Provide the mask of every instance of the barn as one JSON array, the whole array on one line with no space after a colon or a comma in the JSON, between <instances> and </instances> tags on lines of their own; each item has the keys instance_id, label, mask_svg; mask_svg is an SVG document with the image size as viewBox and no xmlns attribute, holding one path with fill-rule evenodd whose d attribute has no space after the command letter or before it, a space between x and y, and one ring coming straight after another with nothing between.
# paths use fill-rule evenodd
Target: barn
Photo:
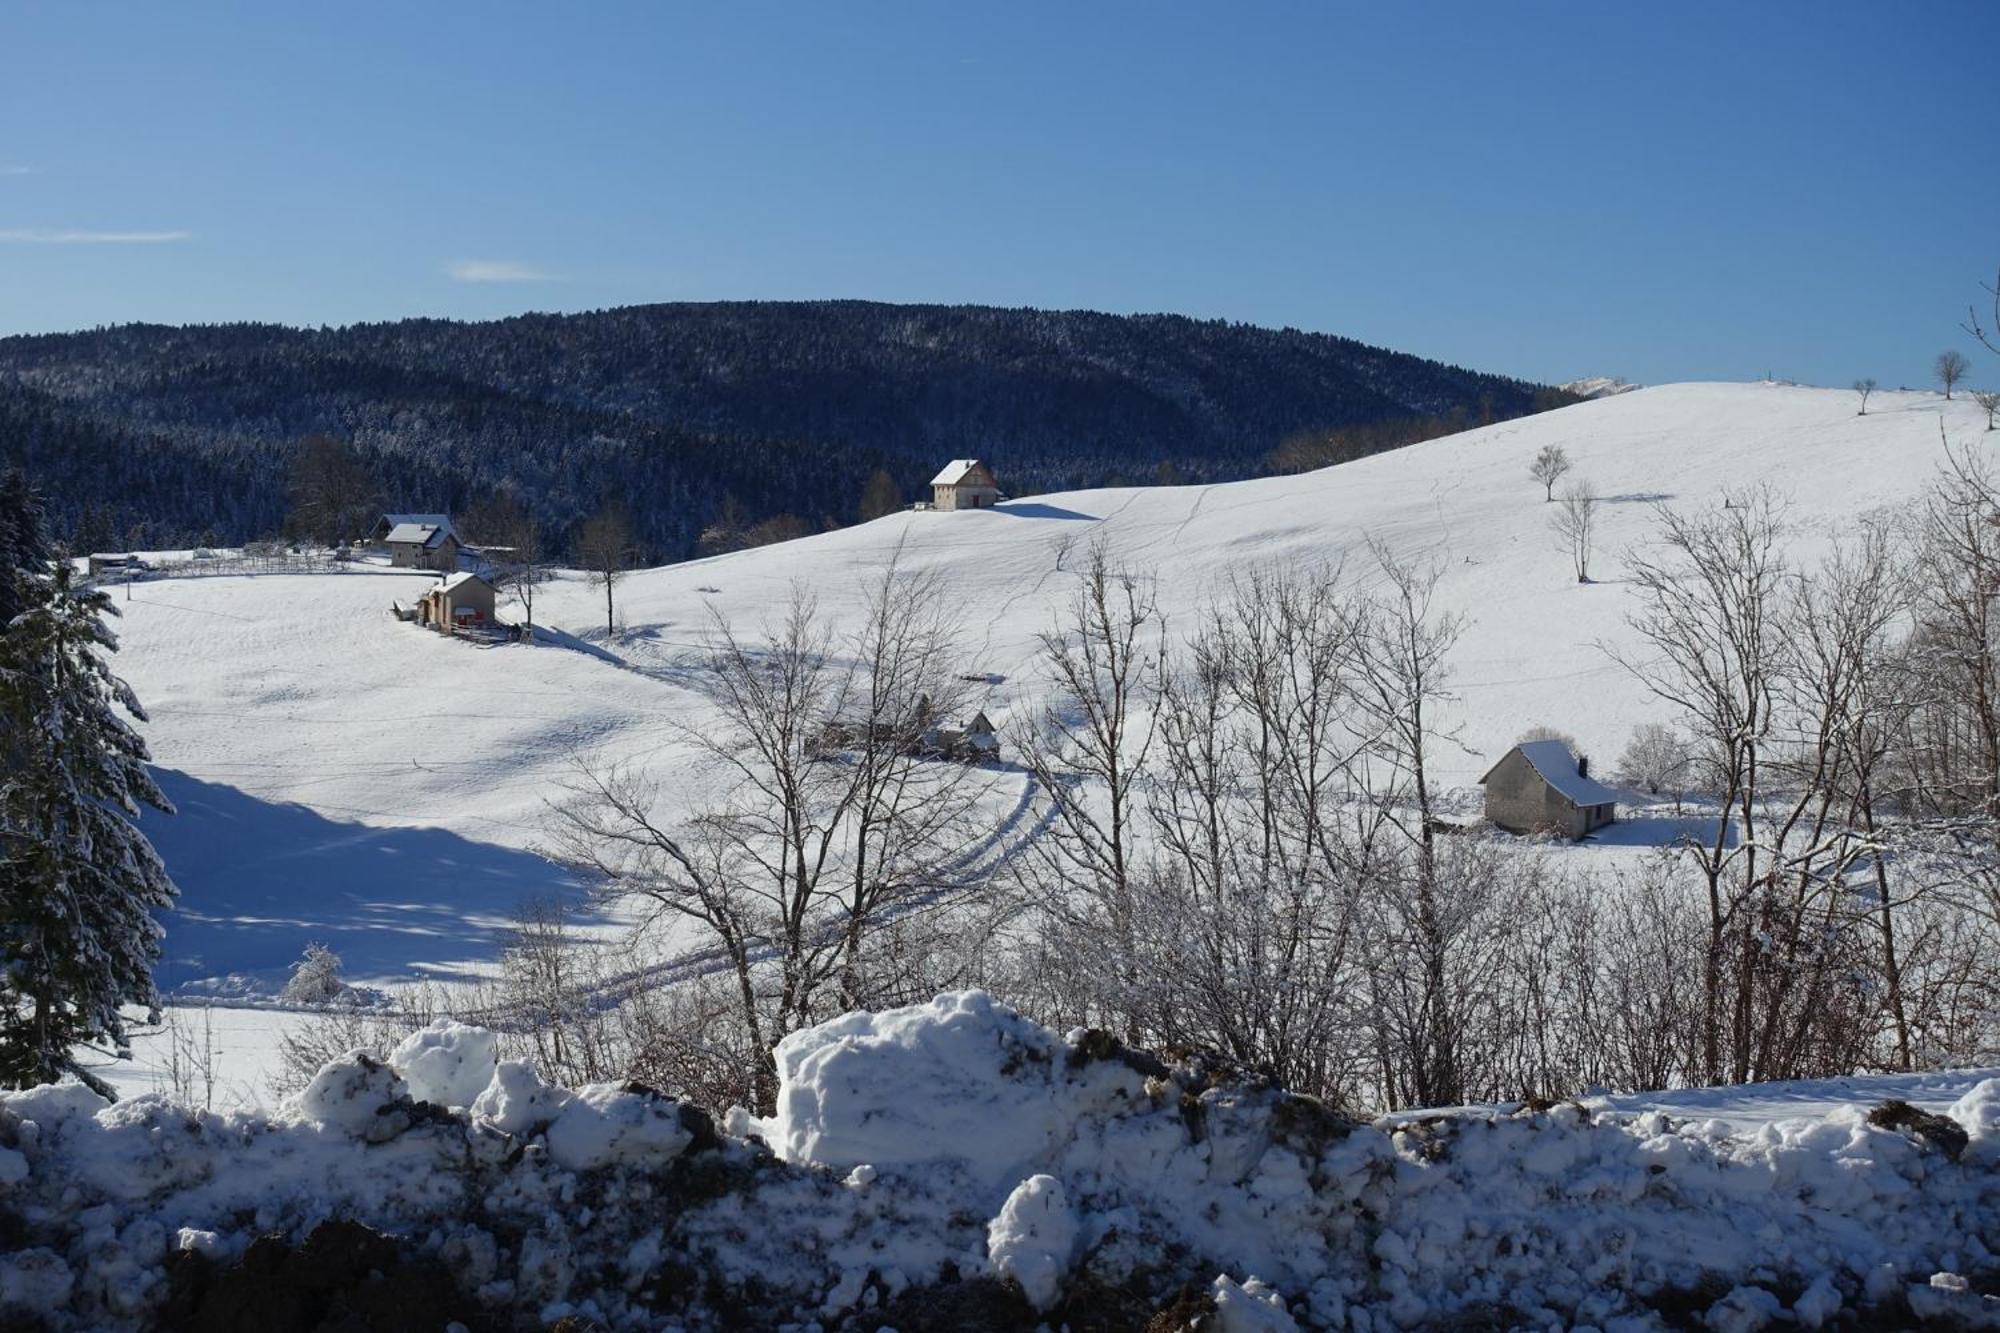
<instances>
[{"instance_id":1,"label":"barn","mask_svg":"<svg viewBox=\"0 0 2000 1333\"><path fill-rule=\"evenodd\" d=\"M986 464L976 459L960 459L951 461L932 481L934 509L943 511L990 508L1003 498L994 474Z\"/></svg>"},{"instance_id":2,"label":"barn","mask_svg":"<svg viewBox=\"0 0 2000 1333\"><path fill-rule=\"evenodd\" d=\"M1592 778L1566 744L1558 740L1534 740L1517 743L1484 776L1486 818L1496 826L1519 834L1555 830L1574 840L1615 821L1617 793Z\"/></svg>"}]
</instances>

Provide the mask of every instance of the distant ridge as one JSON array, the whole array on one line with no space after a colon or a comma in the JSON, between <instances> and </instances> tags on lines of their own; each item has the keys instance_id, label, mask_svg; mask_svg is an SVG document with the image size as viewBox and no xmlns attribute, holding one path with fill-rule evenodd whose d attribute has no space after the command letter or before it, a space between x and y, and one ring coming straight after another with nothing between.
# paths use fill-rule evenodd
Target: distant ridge
<instances>
[{"instance_id":1,"label":"distant ridge","mask_svg":"<svg viewBox=\"0 0 2000 1333\"><path fill-rule=\"evenodd\" d=\"M854 521L866 481L879 468L911 499L943 459L977 455L995 466L1010 494L1156 480L1212 481L1259 475L1278 443L1295 434L1419 417L1472 426L1569 400L1541 387L1327 335L1176 316L819 301L648 305L569 315L533 314L480 323L424 319L319 330L248 324L179 327L135 325L0 341L0 448L29 466L51 497L55 529L68 534L87 514L125 546L156 547L275 534L285 518L285 476L300 437L321 432L351 443L390 510L463 510L496 491L514 492L559 545L607 497L626 503L649 559L688 556L705 526L793 515L793 532Z\"/></svg>"}]
</instances>

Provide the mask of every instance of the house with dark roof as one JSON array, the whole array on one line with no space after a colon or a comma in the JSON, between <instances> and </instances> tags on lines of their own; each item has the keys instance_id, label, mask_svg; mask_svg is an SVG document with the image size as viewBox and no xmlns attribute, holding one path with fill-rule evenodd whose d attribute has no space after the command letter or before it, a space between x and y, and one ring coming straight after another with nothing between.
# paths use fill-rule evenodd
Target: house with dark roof
<instances>
[{"instance_id":1,"label":"house with dark roof","mask_svg":"<svg viewBox=\"0 0 2000 1333\"><path fill-rule=\"evenodd\" d=\"M1574 840L1615 821L1617 793L1589 776L1586 763L1579 760L1561 740L1520 741L1483 776L1486 818L1496 826L1518 834L1558 831Z\"/></svg>"},{"instance_id":2,"label":"house with dark roof","mask_svg":"<svg viewBox=\"0 0 2000 1333\"><path fill-rule=\"evenodd\" d=\"M983 508L990 508L1003 498L994 474L985 463L977 459L958 459L951 462L933 478L933 508L942 511Z\"/></svg>"}]
</instances>

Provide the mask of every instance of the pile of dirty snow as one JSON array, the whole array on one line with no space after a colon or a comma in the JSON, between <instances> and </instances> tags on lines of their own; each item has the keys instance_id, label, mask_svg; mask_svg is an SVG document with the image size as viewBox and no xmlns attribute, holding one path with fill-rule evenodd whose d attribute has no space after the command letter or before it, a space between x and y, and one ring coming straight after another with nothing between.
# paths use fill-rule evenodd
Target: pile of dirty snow
<instances>
[{"instance_id":1,"label":"pile of dirty snow","mask_svg":"<svg viewBox=\"0 0 2000 1333\"><path fill-rule=\"evenodd\" d=\"M227 1295L234 1274L295 1261L339 1227L347 1249L450 1275L467 1307L495 1324L578 1316L614 1328L794 1327L802 1330L1141 1325L1164 1310L1186 1327L1217 1330L1386 1329L1475 1321L1636 1330L1701 1316L1713 1328L1824 1327L1861 1308L1902 1320L1999 1321L2000 1079L1979 1083L1944 1115L1854 1107L1732 1135L1724 1125L1575 1106L1361 1125L1283 1091L1125 1050L1099 1033L1055 1034L972 991L886 1014L853 1014L788 1038L778 1050L781 1094L768 1120L733 1111L724 1122L636 1085L548 1086L523 1064L498 1061L492 1033L446 1022L414 1035L384 1062L356 1052L330 1064L279 1115L199 1112L151 1095L113 1106L72 1084L0 1097L0 1324L29 1312L60 1328L136 1328ZM388 1282L368 1259L349 1283Z\"/></svg>"}]
</instances>

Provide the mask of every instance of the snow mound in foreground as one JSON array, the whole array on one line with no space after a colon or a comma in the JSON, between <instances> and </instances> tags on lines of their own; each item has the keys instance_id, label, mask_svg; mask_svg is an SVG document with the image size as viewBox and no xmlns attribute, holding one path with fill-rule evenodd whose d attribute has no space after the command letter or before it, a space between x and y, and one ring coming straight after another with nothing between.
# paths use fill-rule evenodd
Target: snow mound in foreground
<instances>
[{"instance_id":1,"label":"snow mound in foreground","mask_svg":"<svg viewBox=\"0 0 2000 1333\"><path fill-rule=\"evenodd\" d=\"M753 1137L719 1136L702 1112L635 1085L550 1088L523 1064L488 1062L491 1034L439 1029L381 1062L356 1052L331 1063L281 1115L201 1112L150 1096L112 1107L73 1087L0 1095L0 1204L33 1246L0 1256L0 1322L28 1310L63 1328L145 1328L164 1306L173 1250L227 1264L269 1232L299 1239L330 1217L365 1223L442 1266L495 1318L551 1321L569 1313L615 1328L705 1328L747 1317L758 1327L923 1328L978 1298L1023 1328L1076 1320L1112 1292L1139 1316L1171 1304L1207 1330L1382 1329L1466 1320L1625 1329L1662 1327L1660 1309L1698 1309L1713 1328L1819 1327L1858 1307L1971 1323L1998 1317L2000 1174L1994 1163L2000 1080L1983 1083L1951 1110L1969 1143L1956 1158L1943 1137L1871 1124L1864 1107L1764 1126L1748 1137L1655 1114L1595 1117L1580 1106L1357 1125L1306 1099L1123 1050L1099 1033L1051 1033L979 993L886 1013L848 1015L782 1043L778 1111Z\"/></svg>"}]
</instances>

